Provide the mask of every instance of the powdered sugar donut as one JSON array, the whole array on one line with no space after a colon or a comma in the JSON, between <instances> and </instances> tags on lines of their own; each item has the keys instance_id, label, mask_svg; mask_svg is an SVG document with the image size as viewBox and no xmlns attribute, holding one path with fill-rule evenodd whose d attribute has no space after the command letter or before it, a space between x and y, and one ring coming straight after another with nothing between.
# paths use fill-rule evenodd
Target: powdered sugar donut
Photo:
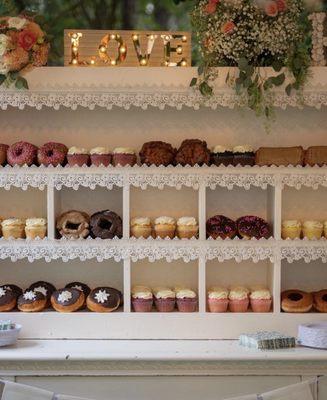
<instances>
[{"instance_id":1,"label":"powdered sugar donut","mask_svg":"<svg viewBox=\"0 0 327 400\"><path fill-rule=\"evenodd\" d=\"M51 166L63 165L65 161L67 152L68 152L68 149L64 144L52 142L48 142L38 149L37 155L38 163L46 166L53 165Z\"/></svg>"},{"instance_id":2,"label":"powdered sugar donut","mask_svg":"<svg viewBox=\"0 0 327 400\"><path fill-rule=\"evenodd\" d=\"M7 159L8 163L12 166L16 165L20 166L27 165L29 166L33 164L36 158L37 152L37 147L30 143L21 141L10 146L7 152Z\"/></svg>"}]
</instances>

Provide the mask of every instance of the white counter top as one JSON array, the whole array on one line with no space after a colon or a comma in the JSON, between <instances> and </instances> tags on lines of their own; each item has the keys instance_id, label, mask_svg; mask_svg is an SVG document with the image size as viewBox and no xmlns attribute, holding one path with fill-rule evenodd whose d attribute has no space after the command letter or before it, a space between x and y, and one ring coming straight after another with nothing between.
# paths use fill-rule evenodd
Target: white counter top
<instances>
[{"instance_id":1,"label":"white counter top","mask_svg":"<svg viewBox=\"0 0 327 400\"><path fill-rule=\"evenodd\" d=\"M74 361L171 361L254 361L327 361L327 351L300 347L289 349L269 351L262 351L240 347L237 341L231 340L190 340L186 341L176 340L53 340L19 340L16 347L0 348L0 361L63 361L67 360Z\"/></svg>"}]
</instances>

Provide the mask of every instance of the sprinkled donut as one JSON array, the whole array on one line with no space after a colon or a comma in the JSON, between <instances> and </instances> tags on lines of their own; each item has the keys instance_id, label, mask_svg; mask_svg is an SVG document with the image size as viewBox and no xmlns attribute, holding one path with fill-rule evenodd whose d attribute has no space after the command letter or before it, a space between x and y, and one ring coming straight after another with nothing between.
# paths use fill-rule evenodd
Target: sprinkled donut
<instances>
[{"instance_id":1,"label":"sprinkled donut","mask_svg":"<svg viewBox=\"0 0 327 400\"><path fill-rule=\"evenodd\" d=\"M16 165L21 166L26 165L30 166L35 162L37 154L37 147L30 143L21 141L12 145L8 148L7 155L7 162L12 166Z\"/></svg>"},{"instance_id":2,"label":"sprinkled donut","mask_svg":"<svg viewBox=\"0 0 327 400\"><path fill-rule=\"evenodd\" d=\"M216 239L219 237L223 239L229 238L233 238L236 234L237 230L236 223L228 217L221 215L215 215L207 220L206 227L207 237L213 237L211 238Z\"/></svg>"},{"instance_id":3,"label":"sprinkled donut","mask_svg":"<svg viewBox=\"0 0 327 400\"><path fill-rule=\"evenodd\" d=\"M98 212L92 215L90 219L90 228L92 237L96 238L107 239L112 239L116 236L120 238L122 237L122 221L120 217L114 212L109 210L103 210L105 211Z\"/></svg>"},{"instance_id":4,"label":"sprinkled donut","mask_svg":"<svg viewBox=\"0 0 327 400\"><path fill-rule=\"evenodd\" d=\"M247 239L255 238L259 239L263 238L268 239L270 235L270 230L269 226L267 222L261 218L256 216L245 216L240 218L236 221L238 232L242 238Z\"/></svg>"},{"instance_id":5,"label":"sprinkled donut","mask_svg":"<svg viewBox=\"0 0 327 400\"><path fill-rule=\"evenodd\" d=\"M52 142L48 142L38 149L37 156L38 163L45 166L49 166L50 165L55 166L64 164L66 159L66 155L69 149L63 144Z\"/></svg>"}]
</instances>

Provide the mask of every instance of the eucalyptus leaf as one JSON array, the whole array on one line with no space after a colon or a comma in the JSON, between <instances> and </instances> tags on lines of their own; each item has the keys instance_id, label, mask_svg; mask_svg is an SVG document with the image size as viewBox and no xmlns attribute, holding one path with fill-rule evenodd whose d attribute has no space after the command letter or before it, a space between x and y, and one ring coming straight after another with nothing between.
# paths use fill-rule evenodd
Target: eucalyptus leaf
<instances>
[{"instance_id":1,"label":"eucalyptus leaf","mask_svg":"<svg viewBox=\"0 0 327 400\"><path fill-rule=\"evenodd\" d=\"M275 60L272 64L273 69L277 72L281 71L282 67L283 67L283 63L279 60Z\"/></svg>"},{"instance_id":2,"label":"eucalyptus leaf","mask_svg":"<svg viewBox=\"0 0 327 400\"><path fill-rule=\"evenodd\" d=\"M203 95L208 96L212 95L212 88L206 83L208 82L202 82L199 86L200 91Z\"/></svg>"},{"instance_id":3,"label":"eucalyptus leaf","mask_svg":"<svg viewBox=\"0 0 327 400\"><path fill-rule=\"evenodd\" d=\"M190 85L191 87L196 85L197 83L197 78L196 77L192 78L192 79L190 83Z\"/></svg>"},{"instance_id":4,"label":"eucalyptus leaf","mask_svg":"<svg viewBox=\"0 0 327 400\"><path fill-rule=\"evenodd\" d=\"M25 78L21 77L18 77L15 83L15 87L18 89L28 89L28 84Z\"/></svg>"},{"instance_id":5,"label":"eucalyptus leaf","mask_svg":"<svg viewBox=\"0 0 327 400\"><path fill-rule=\"evenodd\" d=\"M202 75L204 71L204 66L202 63L198 68L197 70L199 75Z\"/></svg>"},{"instance_id":6,"label":"eucalyptus leaf","mask_svg":"<svg viewBox=\"0 0 327 400\"><path fill-rule=\"evenodd\" d=\"M0 86L4 83L6 79L6 75L0 74Z\"/></svg>"},{"instance_id":7,"label":"eucalyptus leaf","mask_svg":"<svg viewBox=\"0 0 327 400\"><path fill-rule=\"evenodd\" d=\"M239 59L238 62L238 66L240 70L246 70L246 69L248 66L248 60L244 57L243 57Z\"/></svg>"},{"instance_id":8,"label":"eucalyptus leaf","mask_svg":"<svg viewBox=\"0 0 327 400\"><path fill-rule=\"evenodd\" d=\"M280 74L274 77L272 77L272 83L276 86L281 86L285 81L285 74L283 73L281 74Z\"/></svg>"},{"instance_id":9,"label":"eucalyptus leaf","mask_svg":"<svg viewBox=\"0 0 327 400\"><path fill-rule=\"evenodd\" d=\"M288 84L285 89L286 92L288 96L290 96L292 91L292 85L290 84Z\"/></svg>"}]
</instances>

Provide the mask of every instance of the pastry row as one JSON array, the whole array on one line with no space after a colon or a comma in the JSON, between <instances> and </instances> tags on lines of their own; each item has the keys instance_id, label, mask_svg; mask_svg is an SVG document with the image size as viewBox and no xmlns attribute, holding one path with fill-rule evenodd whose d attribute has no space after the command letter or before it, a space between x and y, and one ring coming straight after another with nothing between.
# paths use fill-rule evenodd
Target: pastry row
<instances>
[{"instance_id":1,"label":"pastry row","mask_svg":"<svg viewBox=\"0 0 327 400\"><path fill-rule=\"evenodd\" d=\"M38 238L42 239L46 237L47 233L47 220L44 218L30 218L26 219L14 218L10 218L8 219L0 220L0 234L6 239L14 238L15 239L21 238L34 239Z\"/></svg>"},{"instance_id":2,"label":"pastry row","mask_svg":"<svg viewBox=\"0 0 327 400\"><path fill-rule=\"evenodd\" d=\"M156 237L173 239L176 236L181 239L189 239L197 237L199 228L197 221L194 217L182 217L177 219L177 220L172 217L166 216L156 217L153 222L147 217L136 217L131 219L130 226L130 233L132 237L139 238L147 238L151 236Z\"/></svg>"},{"instance_id":3,"label":"pastry row","mask_svg":"<svg viewBox=\"0 0 327 400\"><path fill-rule=\"evenodd\" d=\"M316 292L307 292L300 290L294 289L284 291L281 293L281 307L282 311L290 313L305 313L309 312L313 310L320 312L325 313L327 312L327 288Z\"/></svg>"},{"instance_id":4,"label":"pastry row","mask_svg":"<svg viewBox=\"0 0 327 400\"><path fill-rule=\"evenodd\" d=\"M228 309L232 312L245 312L249 311L249 306L253 312L270 312L272 305L272 297L270 292L266 287L260 286L255 286L251 289L241 286L236 286L229 289L222 287L213 287L208 290L207 297L207 305L210 312L217 313L226 312Z\"/></svg>"},{"instance_id":5,"label":"pastry row","mask_svg":"<svg viewBox=\"0 0 327 400\"><path fill-rule=\"evenodd\" d=\"M123 294L118 290L111 287L98 287L92 290L86 284L79 282L72 282L67 284L64 288L56 289L51 283L43 281L38 281L31 285L24 291L16 285L11 284L7 284L0 286L0 312L6 312L14 310L16 308L23 312L39 312L51 307L56 311L61 312L74 312L86 308L91 311L96 312L112 312L119 308L123 303Z\"/></svg>"},{"instance_id":6,"label":"pastry row","mask_svg":"<svg viewBox=\"0 0 327 400\"><path fill-rule=\"evenodd\" d=\"M301 237L306 238L310 240L319 239L324 235L325 238L327 238L327 221L322 222L314 220L310 220L302 222L298 220L286 220L282 222L282 230L281 234L283 239L300 239Z\"/></svg>"},{"instance_id":7,"label":"pastry row","mask_svg":"<svg viewBox=\"0 0 327 400\"><path fill-rule=\"evenodd\" d=\"M185 139L177 150L171 144L161 141L152 141L144 143L139 153L139 160L140 164L160 166L177 165L205 165L251 165L267 166L274 165L280 166L295 165L317 165L321 166L327 164L327 146L312 146L305 151L301 146L293 147L261 147L256 151L249 145L240 145L232 147L217 145L210 150L206 142L198 139ZM127 147L119 147L111 150L107 147L95 147L91 149L73 146L68 149L63 143L48 142L39 148L28 142L20 141L10 146L0 143L0 165L29 165L37 164L47 166L65 165L67 163L71 166L81 166L85 165L106 166L111 165L116 166L135 165L138 161L137 155L134 149Z\"/></svg>"}]
</instances>

